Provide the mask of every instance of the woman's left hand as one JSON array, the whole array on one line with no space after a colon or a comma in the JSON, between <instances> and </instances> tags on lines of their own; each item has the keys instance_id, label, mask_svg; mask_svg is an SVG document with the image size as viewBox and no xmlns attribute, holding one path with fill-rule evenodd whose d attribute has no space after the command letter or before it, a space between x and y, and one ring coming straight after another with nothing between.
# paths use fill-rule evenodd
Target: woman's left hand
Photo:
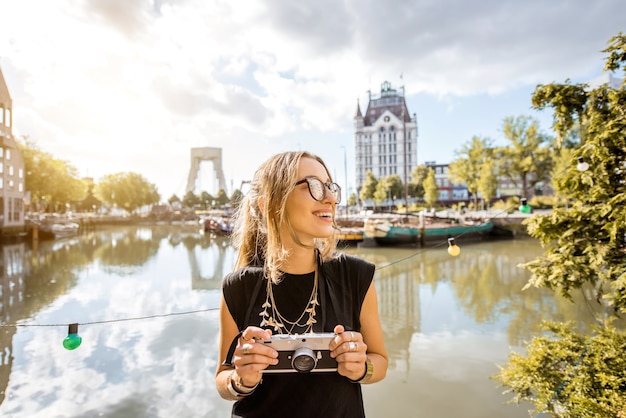
<instances>
[{"instance_id":1,"label":"woman's left hand","mask_svg":"<svg viewBox=\"0 0 626 418\"><path fill-rule=\"evenodd\" d=\"M333 329L336 336L330 344L330 355L338 361L338 373L352 380L357 380L363 377L366 371L367 346L363 340L363 336L359 332L353 331L346 331L342 325L338 325Z\"/></svg>"}]
</instances>

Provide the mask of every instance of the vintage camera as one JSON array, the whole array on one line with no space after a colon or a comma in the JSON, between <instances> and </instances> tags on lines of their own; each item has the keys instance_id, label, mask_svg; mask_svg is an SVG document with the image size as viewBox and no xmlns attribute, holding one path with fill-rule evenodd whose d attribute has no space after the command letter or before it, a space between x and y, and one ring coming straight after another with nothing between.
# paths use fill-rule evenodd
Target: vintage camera
<instances>
[{"instance_id":1,"label":"vintage camera","mask_svg":"<svg viewBox=\"0 0 626 418\"><path fill-rule=\"evenodd\" d=\"M263 342L278 351L278 363L275 365L271 365L264 370L263 373L313 372L331 372L337 370L337 362L334 358L330 357L330 352L329 345L335 336L335 333L312 333L308 334L300 334L290 335L282 334L272 335L270 340Z\"/></svg>"}]
</instances>

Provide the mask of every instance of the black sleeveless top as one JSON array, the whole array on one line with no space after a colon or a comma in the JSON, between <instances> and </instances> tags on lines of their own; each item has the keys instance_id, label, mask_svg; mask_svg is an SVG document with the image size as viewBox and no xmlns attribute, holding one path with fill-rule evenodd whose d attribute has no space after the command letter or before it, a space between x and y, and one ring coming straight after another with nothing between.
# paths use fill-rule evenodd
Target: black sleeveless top
<instances>
[{"instance_id":1,"label":"black sleeveless top","mask_svg":"<svg viewBox=\"0 0 626 418\"><path fill-rule=\"evenodd\" d=\"M335 372L319 373L293 373L265 374L262 382L252 394L235 402L232 411L232 417L328 417L365 417L361 387ZM348 330L360 331L360 311L366 293L373 279L374 265L354 256L342 254L322 264L319 270L319 306L315 316L314 332L332 332L335 326L341 324ZM266 282L261 268L247 267L228 274L223 281L223 292L226 304L239 329L243 331L248 325L259 326L262 319L259 315L266 298ZM280 313L290 320L296 320L306 305L312 290L314 273L302 275L286 275L281 282L272 288ZM250 308L251 299L257 291L257 295Z\"/></svg>"}]
</instances>

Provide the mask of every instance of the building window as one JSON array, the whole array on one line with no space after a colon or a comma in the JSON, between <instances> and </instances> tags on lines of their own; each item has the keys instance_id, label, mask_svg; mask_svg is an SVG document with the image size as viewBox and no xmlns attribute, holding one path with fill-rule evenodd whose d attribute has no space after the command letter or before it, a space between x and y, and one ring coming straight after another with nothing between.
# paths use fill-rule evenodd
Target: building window
<instances>
[{"instance_id":1,"label":"building window","mask_svg":"<svg viewBox=\"0 0 626 418\"><path fill-rule=\"evenodd\" d=\"M10 160L11 158L11 151L12 150L8 149L6 151L6 160Z\"/></svg>"}]
</instances>

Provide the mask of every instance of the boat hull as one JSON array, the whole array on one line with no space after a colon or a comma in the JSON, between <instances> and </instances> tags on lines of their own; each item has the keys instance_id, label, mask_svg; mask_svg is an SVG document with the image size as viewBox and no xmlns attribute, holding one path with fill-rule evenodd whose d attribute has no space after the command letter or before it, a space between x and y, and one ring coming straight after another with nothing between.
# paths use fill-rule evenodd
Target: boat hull
<instances>
[{"instance_id":1,"label":"boat hull","mask_svg":"<svg viewBox=\"0 0 626 418\"><path fill-rule=\"evenodd\" d=\"M366 238L371 238L377 245L384 246L394 246L416 244L422 240L422 231L416 226L400 226L385 224L387 225L379 225L374 228L366 229ZM472 225L452 225L448 227L427 227L423 229L423 241L446 239L452 237L458 238L462 236L466 238L480 236L484 236L490 233L494 227L493 222L489 221L480 224Z\"/></svg>"}]
</instances>

